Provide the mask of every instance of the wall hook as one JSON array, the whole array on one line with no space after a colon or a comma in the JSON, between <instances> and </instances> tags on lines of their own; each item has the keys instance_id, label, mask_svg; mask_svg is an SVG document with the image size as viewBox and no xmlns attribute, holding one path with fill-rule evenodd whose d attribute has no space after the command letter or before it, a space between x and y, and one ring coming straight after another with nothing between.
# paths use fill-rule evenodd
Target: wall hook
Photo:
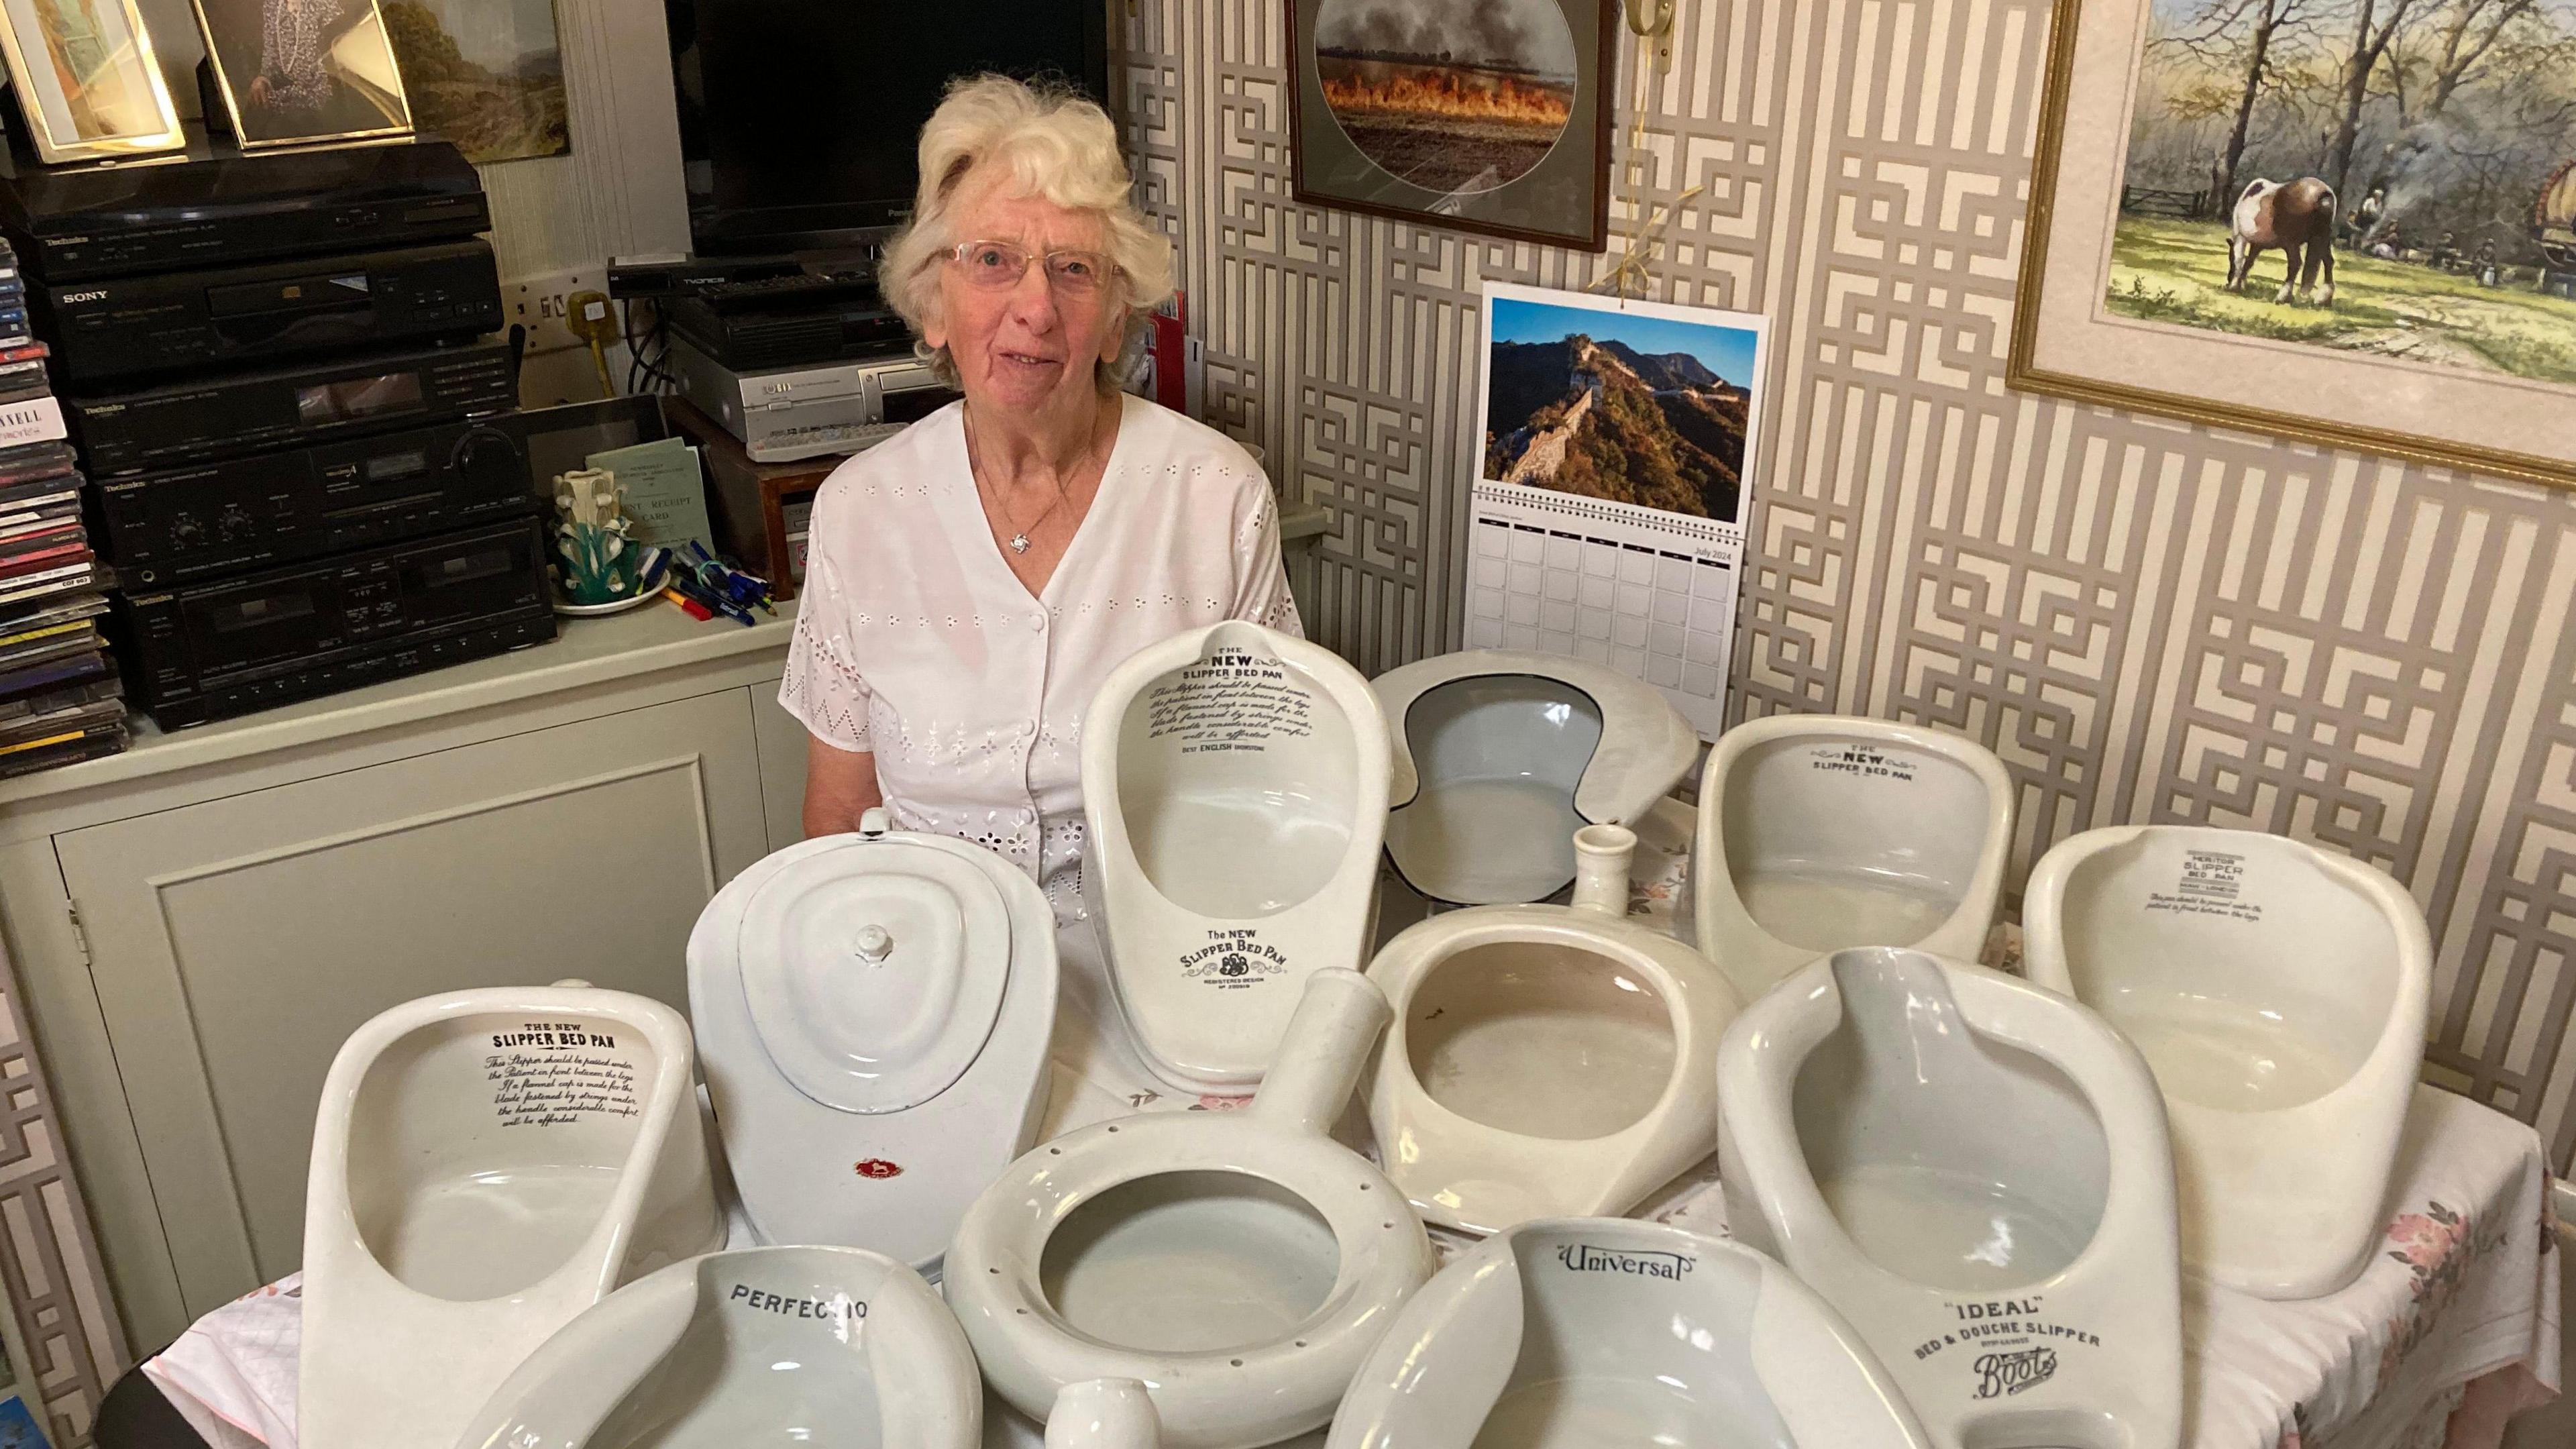
<instances>
[{"instance_id":1,"label":"wall hook","mask_svg":"<svg viewBox=\"0 0 2576 1449\"><path fill-rule=\"evenodd\" d=\"M1672 40L1679 0L1624 0L1626 23L1632 32L1653 44L1656 70L1661 71L1669 69L1672 56Z\"/></svg>"}]
</instances>

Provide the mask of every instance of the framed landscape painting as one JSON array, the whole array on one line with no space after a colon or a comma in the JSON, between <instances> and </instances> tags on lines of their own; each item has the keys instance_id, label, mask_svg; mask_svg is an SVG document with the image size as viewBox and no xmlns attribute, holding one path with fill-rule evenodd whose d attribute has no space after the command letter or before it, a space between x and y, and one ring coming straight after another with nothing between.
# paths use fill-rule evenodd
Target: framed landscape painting
<instances>
[{"instance_id":1,"label":"framed landscape painting","mask_svg":"<svg viewBox=\"0 0 2576 1449\"><path fill-rule=\"evenodd\" d=\"M1615 5L1609 0L1288 0L1293 188L1299 201L1591 251L1606 247Z\"/></svg>"},{"instance_id":2,"label":"framed landscape painting","mask_svg":"<svg viewBox=\"0 0 2576 1449\"><path fill-rule=\"evenodd\" d=\"M2008 381L2025 389L2485 473L2576 485L2576 165L2576 0L2060 0L2056 16Z\"/></svg>"}]
</instances>

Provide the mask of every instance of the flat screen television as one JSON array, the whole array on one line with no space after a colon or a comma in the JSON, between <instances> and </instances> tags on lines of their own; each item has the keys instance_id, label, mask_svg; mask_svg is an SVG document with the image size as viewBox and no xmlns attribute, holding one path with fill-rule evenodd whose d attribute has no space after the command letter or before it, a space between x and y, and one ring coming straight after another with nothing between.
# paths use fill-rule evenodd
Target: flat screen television
<instances>
[{"instance_id":1,"label":"flat screen television","mask_svg":"<svg viewBox=\"0 0 2576 1449\"><path fill-rule=\"evenodd\" d=\"M915 197L917 134L952 77L988 71L1069 84L1108 104L1108 0L666 0L694 247L700 256L744 256L859 248L883 239L908 213Z\"/></svg>"}]
</instances>

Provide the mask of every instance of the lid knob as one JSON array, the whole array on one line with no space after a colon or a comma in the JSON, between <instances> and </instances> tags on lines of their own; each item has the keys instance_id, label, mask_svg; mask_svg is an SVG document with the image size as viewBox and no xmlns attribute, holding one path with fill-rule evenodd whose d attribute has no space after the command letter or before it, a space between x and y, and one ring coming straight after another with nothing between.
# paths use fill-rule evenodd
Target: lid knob
<instances>
[{"instance_id":1,"label":"lid knob","mask_svg":"<svg viewBox=\"0 0 2576 1449\"><path fill-rule=\"evenodd\" d=\"M881 964L890 956L895 944L892 935L881 926L872 924L860 929L855 938L855 952L861 960L871 965Z\"/></svg>"}]
</instances>

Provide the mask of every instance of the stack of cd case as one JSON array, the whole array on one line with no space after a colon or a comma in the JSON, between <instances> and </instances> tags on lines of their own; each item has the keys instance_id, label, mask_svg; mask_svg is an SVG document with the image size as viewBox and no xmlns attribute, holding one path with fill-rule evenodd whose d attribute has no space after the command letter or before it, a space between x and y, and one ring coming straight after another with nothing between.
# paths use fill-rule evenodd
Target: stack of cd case
<instances>
[{"instance_id":1,"label":"stack of cd case","mask_svg":"<svg viewBox=\"0 0 2576 1449\"><path fill-rule=\"evenodd\" d=\"M23 286L14 253L0 243L0 779L117 752L130 743L122 688L100 628L111 578L92 549L83 514L83 481L48 379L45 347L29 335Z\"/></svg>"}]
</instances>

